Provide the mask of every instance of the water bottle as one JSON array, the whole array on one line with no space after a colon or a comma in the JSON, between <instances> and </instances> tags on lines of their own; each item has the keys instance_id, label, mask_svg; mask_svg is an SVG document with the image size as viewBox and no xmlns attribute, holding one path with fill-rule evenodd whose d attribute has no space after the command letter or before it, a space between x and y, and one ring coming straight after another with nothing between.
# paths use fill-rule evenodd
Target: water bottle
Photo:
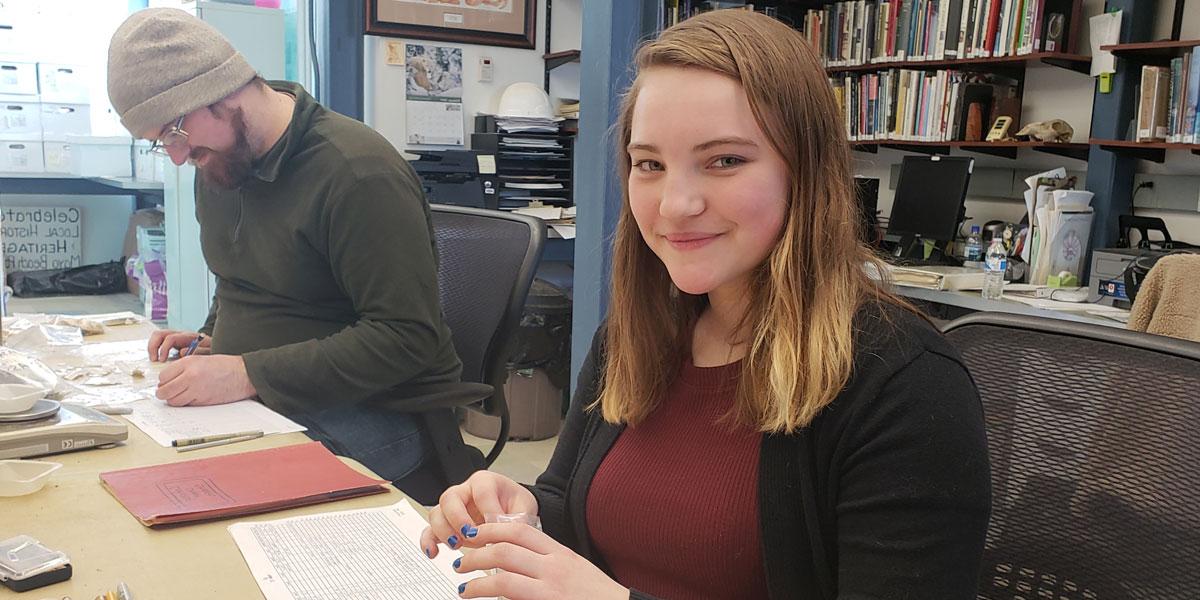
<instances>
[{"instance_id":1,"label":"water bottle","mask_svg":"<svg viewBox=\"0 0 1200 600\"><path fill-rule=\"evenodd\" d=\"M977 263L982 260L983 251L980 226L972 226L970 234L966 240L964 261Z\"/></svg>"},{"instance_id":2,"label":"water bottle","mask_svg":"<svg viewBox=\"0 0 1200 600\"><path fill-rule=\"evenodd\" d=\"M986 300L996 300L1002 297L1004 278L1007 266L1007 251L1000 236L995 236L986 253L985 266L985 276L982 291L982 297Z\"/></svg>"}]
</instances>

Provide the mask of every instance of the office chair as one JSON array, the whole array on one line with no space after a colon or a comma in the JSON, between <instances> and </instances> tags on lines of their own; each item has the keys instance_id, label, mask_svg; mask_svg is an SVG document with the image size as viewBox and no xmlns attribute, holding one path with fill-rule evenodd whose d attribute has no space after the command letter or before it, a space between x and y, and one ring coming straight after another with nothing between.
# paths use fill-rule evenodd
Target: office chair
<instances>
[{"instance_id":1,"label":"office chair","mask_svg":"<svg viewBox=\"0 0 1200 600\"><path fill-rule=\"evenodd\" d=\"M506 212L445 205L431 205L431 212L439 263L439 293L446 322L451 330L454 347L463 364L461 381L491 386L491 393L478 401L465 404L468 408L502 419L496 443L486 457L484 466L490 466L496 459L506 443L510 426L508 406L503 392L512 337L517 328L545 243L546 225L536 218Z\"/></svg>"},{"instance_id":2,"label":"office chair","mask_svg":"<svg viewBox=\"0 0 1200 600\"><path fill-rule=\"evenodd\" d=\"M1095 325L999 313L976 313L949 323L942 330L962 354L979 390L985 414L992 473L993 504L978 592L980 600L1196 598L1200 591L1200 400L1200 344Z\"/></svg>"}]
</instances>

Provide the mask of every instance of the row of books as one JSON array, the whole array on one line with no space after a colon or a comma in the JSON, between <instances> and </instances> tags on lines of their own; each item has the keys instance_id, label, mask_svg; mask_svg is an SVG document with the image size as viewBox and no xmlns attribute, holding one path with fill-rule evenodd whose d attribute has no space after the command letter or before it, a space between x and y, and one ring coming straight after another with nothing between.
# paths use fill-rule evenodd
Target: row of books
<instances>
[{"instance_id":1,"label":"row of books","mask_svg":"<svg viewBox=\"0 0 1200 600\"><path fill-rule=\"evenodd\" d=\"M664 0L660 6L659 23L661 28L673 26L679 22L697 14L713 10L726 9L754 10L754 5L743 0Z\"/></svg>"},{"instance_id":2,"label":"row of books","mask_svg":"<svg viewBox=\"0 0 1200 600\"><path fill-rule=\"evenodd\" d=\"M1071 19L1079 14L1080 0L848 0L806 12L802 26L805 36L831 67L852 66L884 62L931 61L1012 56L1043 52L1068 52Z\"/></svg>"},{"instance_id":3,"label":"row of books","mask_svg":"<svg viewBox=\"0 0 1200 600\"><path fill-rule=\"evenodd\" d=\"M1141 88L1139 98L1136 138L1138 142L1162 141L1187 144L1200 143L1200 121L1197 117L1197 107L1200 102L1200 56L1194 49L1172 60L1169 67L1143 66L1141 76Z\"/></svg>"},{"instance_id":4,"label":"row of books","mask_svg":"<svg viewBox=\"0 0 1200 600\"><path fill-rule=\"evenodd\" d=\"M997 117L1007 116L1019 123L1020 112L1019 81L992 74L971 73L954 70L922 71L907 69L890 69L875 73L850 73L829 79L843 112L844 123L850 140L855 142L912 141L936 142L980 139ZM973 104L977 104L978 122L973 132L967 131Z\"/></svg>"}]
</instances>

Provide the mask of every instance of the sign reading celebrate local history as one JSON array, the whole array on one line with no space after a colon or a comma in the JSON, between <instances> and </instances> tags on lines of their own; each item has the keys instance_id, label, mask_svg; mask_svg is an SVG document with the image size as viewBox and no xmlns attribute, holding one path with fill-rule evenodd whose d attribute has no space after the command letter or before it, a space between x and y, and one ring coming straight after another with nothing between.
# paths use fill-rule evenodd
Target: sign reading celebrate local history
<instances>
[{"instance_id":1,"label":"sign reading celebrate local history","mask_svg":"<svg viewBox=\"0 0 1200 600\"><path fill-rule=\"evenodd\" d=\"M0 211L0 234L3 246L4 272L70 268L81 266L82 210L77 207L3 207Z\"/></svg>"}]
</instances>

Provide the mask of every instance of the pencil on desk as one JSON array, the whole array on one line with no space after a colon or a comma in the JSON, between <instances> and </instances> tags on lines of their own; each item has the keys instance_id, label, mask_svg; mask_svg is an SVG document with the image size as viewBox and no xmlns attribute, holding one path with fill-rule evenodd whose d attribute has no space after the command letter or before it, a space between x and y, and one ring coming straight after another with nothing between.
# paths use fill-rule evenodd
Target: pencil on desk
<instances>
[{"instance_id":1,"label":"pencil on desk","mask_svg":"<svg viewBox=\"0 0 1200 600\"><path fill-rule=\"evenodd\" d=\"M247 431L237 432L196 437L192 438L184 438L173 440L171 445L175 447L182 447L219 441L256 435L259 436L263 435L263 431L259 430L249 430Z\"/></svg>"},{"instance_id":2,"label":"pencil on desk","mask_svg":"<svg viewBox=\"0 0 1200 600\"><path fill-rule=\"evenodd\" d=\"M223 445L247 441L263 437L264 433L260 431L252 434L235 437L231 437L208 442L176 447L177 452L184 452Z\"/></svg>"}]
</instances>

